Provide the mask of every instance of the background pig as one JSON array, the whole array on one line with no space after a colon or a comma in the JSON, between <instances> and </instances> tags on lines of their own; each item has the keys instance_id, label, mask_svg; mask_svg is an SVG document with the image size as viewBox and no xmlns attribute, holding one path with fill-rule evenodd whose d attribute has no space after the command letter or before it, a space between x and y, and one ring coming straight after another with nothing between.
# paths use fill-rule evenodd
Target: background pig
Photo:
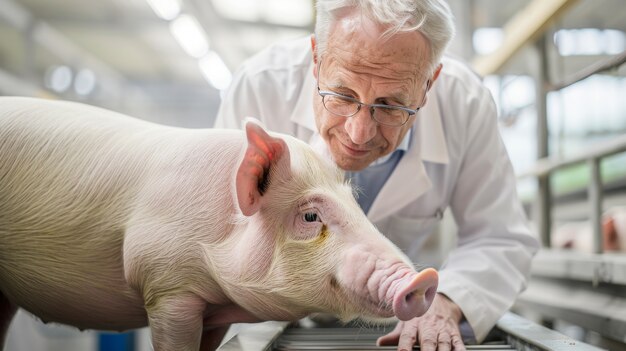
<instances>
[{"instance_id":1,"label":"background pig","mask_svg":"<svg viewBox=\"0 0 626 351\"><path fill-rule=\"evenodd\" d=\"M556 226L551 237L551 245L555 248L564 248L589 253L593 253L593 231L591 221L575 221ZM603 250L609 252L613 251L626 252L626 207L613 207L605 212L602 217L602 246Z\"/></svg>"},{"instance_id":2,"label":"background pig","mask_svg":"<svg viewBox=\"0 0 626 351\"><path fill-rule=\"evenodd\" d=\"M331 312L346 320L360 316L375 318L396 316L403 321L425 313L436 291L437 275L432 269L417 273L406 257L375 229L358 207L338 168L317 156L306 144L285 135L269 136L260 126L248 122L245 132L222 130L192 130L156 125L86 105L21 98L0 98L0 340L19 305L47 322L52 321L83 328L122 330L150 325L155 350L192 350L212 348L212 333L231 323L267 320L294 320L313 312Z\"/></svg>"}]
</instances>

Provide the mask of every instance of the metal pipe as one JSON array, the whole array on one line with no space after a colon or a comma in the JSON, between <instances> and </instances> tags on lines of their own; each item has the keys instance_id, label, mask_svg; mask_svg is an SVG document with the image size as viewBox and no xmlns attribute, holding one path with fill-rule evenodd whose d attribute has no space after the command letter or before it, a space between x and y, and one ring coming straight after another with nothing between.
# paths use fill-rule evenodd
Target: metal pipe
<instances>
[{"instance_id":1,"label":"metal pipe","mask_svg":"<svg viewBox=\"0 0 626 351\"><path fill-rule=\"evenodd\" d=\"M566 158L544 158L536 162L536 164L530 169L517 175L518 179L526 178L531 176L536 177L544 176L557 170L563 168L576 164L584 162L592 158L596 158L600 159L617 153L626 152L626 135L620 135L609 141L590 147L586 150L574 156Z\"/></svg>"},{"instance_id":2,"label":"metal pipe","mask_svg":"<svg viewBox=\"0 0 626 351\"><path fill-rule=\"evenodd\" d=\"M590 217L593 231L593 252L598 254L603 252L602 221L602 183L600 165L600 158L591 158L587 161L590 168L590 181L588 187L588 198L590 209Z\"/></svg>"},{"instance_id":3,"label":"metal pipe","mask_svg":"<svg viewBox=\"0 0 626 351\"><path fill-rule=\"evenodd\" d=\"M551 91L558 91L585 79L595 74L616 68L620 66L626 62L626 50L621 53L610 57L604 60L598 61L576 72L561 82L553 84L547 88Z\"/></svg>"},{"instance_id":4,"label":"metal pipe","mask_svg":"<svg viewBox=\"0 0 626 351\"><path fill-rule=\"evenodd\" d=\"M549 83L549 66L546 47L546 37L543 36L535 43L539 57L539 65L537 75L536 101L537 117L537 159L548 157L549 153L549 140L547 108L547 96L548 92L547 87ZM546 174L538 178L538 193L536 207L537 223L540 236L544 247L550 247L551 213L551 199L550 174Z\"/></svg>"}]
</instances>

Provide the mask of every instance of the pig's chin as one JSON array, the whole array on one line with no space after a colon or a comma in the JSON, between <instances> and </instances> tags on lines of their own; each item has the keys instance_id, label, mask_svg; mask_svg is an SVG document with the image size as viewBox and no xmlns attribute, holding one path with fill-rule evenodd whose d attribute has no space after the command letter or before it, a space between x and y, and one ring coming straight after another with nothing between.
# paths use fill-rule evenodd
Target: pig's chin
<instances>
[{"instance_id":1,"label":"pig's chin","mask_svg":"<svg viewBox=\"0 0 626 351\"><path fill-rule=\"evenodd\" d=\"M362 304L360 306L362 309L358 315L359 319L370 321L379 322L385 321L395 316L394 311L392 306L385 302L380 303L376 303L368 299L361 299Z\"/></svg>"},{"instance_id":2,"label":"pig's chin","mask_svg":"<svg viewBox=\"0 0 626 351\"><path fill-rule=\"evenodd\" d=\"M333 276L330 285L335 291L336 295L341 296L340 301L344 301L342 311L340 317L342 321L347 322L357 319L378 323L384 323L391 319L394 315L392 304L385 301L380 302L373 299L368 295L360 293L355 289L349 286L341 286Z\"/></svg>"}]
</instances>

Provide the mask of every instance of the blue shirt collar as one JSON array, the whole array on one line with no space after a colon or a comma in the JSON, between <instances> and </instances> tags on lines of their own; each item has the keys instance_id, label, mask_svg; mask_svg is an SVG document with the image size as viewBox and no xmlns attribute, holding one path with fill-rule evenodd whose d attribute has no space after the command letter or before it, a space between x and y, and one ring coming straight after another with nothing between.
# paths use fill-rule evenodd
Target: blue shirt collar
<instances>
[{"instance_id":1,"label":"blue shirt collar","mask_svg":"<svg viewBox=\"0 0 626 351\"><path fill-rule=\"evenodd\" d=\"M407 151L410 145L411 138L413 130L413 128L410 128L403 139L395 150L387 155L383 156L371 163L368 167L376 166L382 164L386 162L391 158L393 154L400 150L400 151L405 152Z\"/></svg>"}]
</instances>

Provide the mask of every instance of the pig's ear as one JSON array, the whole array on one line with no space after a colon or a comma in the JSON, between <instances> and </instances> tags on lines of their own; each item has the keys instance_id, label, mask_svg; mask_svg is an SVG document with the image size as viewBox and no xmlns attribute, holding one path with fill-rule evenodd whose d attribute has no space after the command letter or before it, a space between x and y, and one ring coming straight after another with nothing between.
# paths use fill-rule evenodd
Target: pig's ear
<instances>
[{"instance_id":1,"label":"pig's ear","mask_svg":"<svg viewBox=\"0 0 626 351\"><path fill-rule=\"evenodd\" d=\"M288 155L288 148L285 142L281 139L270 136L261 126L254 122L248 121L245 126L248 145L236 175L236 189L238 202L240 209L245 216L250 216L254 214L259 210L261 203L261 198L264 194L270 182L270 170L277 165L278 160Z\"/></svg>"}]
</instances>

